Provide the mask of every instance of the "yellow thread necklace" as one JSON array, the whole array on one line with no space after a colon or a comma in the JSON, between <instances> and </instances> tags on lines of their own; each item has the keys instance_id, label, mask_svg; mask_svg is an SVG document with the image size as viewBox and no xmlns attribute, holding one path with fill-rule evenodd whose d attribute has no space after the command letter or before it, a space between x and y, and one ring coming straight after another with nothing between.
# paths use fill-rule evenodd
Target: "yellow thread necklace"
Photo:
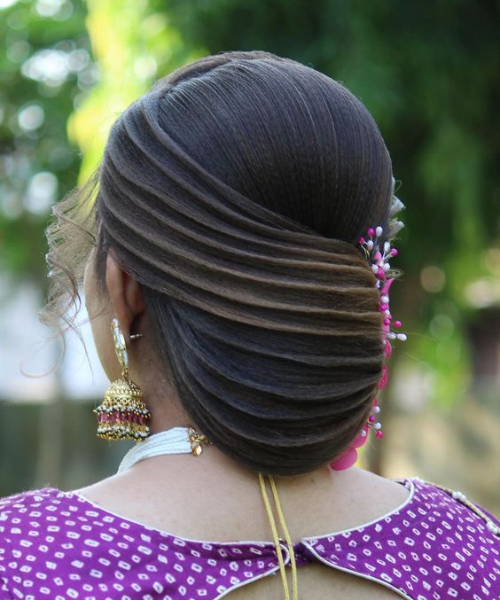
<instances>
[{"instance_id":1,"label":"yellow thread necklace","mask_svg":"<svg viewBox=\"0 0 500 600\"><path fill-rule=\"evenodd\" d=\"M273 512L271 507L267 488L265 478L269 481L279 519L285 538L290 556L292 575L292 600L298 600L298 584L295 554L292 541L286 524L277 489L273 476L265 476L259 473L259 479L261 491L265 507L268 515L278 559L284 591L285 600L290 600L290 594L283 557L282 550L279 539L277 527Z\"/></svg>"}]
</instances>

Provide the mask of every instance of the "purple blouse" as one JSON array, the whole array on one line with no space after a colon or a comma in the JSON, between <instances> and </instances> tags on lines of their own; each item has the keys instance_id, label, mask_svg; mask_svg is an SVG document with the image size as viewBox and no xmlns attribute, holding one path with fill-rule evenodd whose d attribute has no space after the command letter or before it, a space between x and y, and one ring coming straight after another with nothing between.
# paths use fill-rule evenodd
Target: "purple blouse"
<instances>
[{"instance_id":1,"label":"purple blouse","mask_svg":"<svg viewBox=\"0 0 500 600\"><path fill-rule=\"evenodd\" d=\"M111 513L76 494L46 487L0 500L0 600L68 600L217 600L237 588L279 571L274 542L249 541L221 542L191 540L157 530ZM414 600L500 600L500 538L489 531L483 519L463 504L442 490L417 478L397 481L411 490L408 499L397 509L380 518L359 527L320 536L303 538L294 545L298 566L316 562L365 578L391 589L403 598ZM282 543L285 564L291 564L287 546Z\"/></svg>"}]
</instances>

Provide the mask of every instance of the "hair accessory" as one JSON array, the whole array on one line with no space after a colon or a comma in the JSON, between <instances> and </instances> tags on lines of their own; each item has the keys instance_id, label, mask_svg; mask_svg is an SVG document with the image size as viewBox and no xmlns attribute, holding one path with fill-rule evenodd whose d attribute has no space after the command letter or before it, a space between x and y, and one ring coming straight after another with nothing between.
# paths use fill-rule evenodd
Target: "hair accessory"
<instances>
[{"instance_id":1,"label":"hair accessory","mask_svg":"<svg viewBox=\"0 0 500 600\"><path fill-rule=\"evenodd\" d=\"M391 275L390 259L398 254L397 249L391 247L390 241L385 241L382 246L379 241L383 233L383 228L381 226L374 228L369 228L365 237L359 237L358 243L364 251L367 259L371 264L372 270L376 277L376 287L380 292L380 298L379 309L383 316L382 334L384 346L384 357L386 361L392 353L391 340L397 339L403 341L407 339L406 334L391 330L391 324L398 329L402 326L401 322L397 320L392 323L393 318L389 306L389 291L395 277ZM370 430L374 431L377 438L383 438L382 425L377 418L381 410L377 398L375 398L367 422L345 451L329 465L335 470L342 470L350 467L357 461L359 448L365 444ZM385 363L382 368L382 376L378 384L379 390L386 386L388 377L388 370Z\"/></svg>"},{"instance_id":2,"label":"hair accessory","mask_svg":"<svg viewBox=\"0 0 500 600\"><path fill-rule=\"evenodd\" d=\"M114 318L111 325L116 354L122 369L122 374L121 378L112 382L105 394L103 403L92 411L97 415L98 423L97 435L102 438L110 440L131 439L138 441L142 441L150 435L149 422L151 418L151 414L142 400L142 391L137 384L130 380L128 371L129 361L124 337L121 331L118 320Z\"/></svg>"}]
</instances>

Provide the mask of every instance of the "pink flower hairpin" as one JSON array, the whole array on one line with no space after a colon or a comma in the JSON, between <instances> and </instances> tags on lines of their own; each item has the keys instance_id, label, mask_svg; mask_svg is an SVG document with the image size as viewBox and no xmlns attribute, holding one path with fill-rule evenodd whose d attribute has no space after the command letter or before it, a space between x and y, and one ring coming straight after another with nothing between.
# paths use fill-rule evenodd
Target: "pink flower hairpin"
<instances>
[{"instance_id":1,"label":"pink flower hairpin","mask_svg":"<svg viewBox=\"0 0 500 600\"><path fill-rule=\"evenodd\" d=\"M397 248L392 248L389 241L385 241L382 248L380 248L379 239L382 235L384 229L380 226L375 228L369 228L365 237L360 237L357 242L364 249L367 259L372 264L372 270L376 277L376 286L380 293L379 309L383 316L382 334L384 345L384 359L386 360L390 357L392 350L390 340L398 339L404 342L407 338L406 334L391 330L391 325L398 329L402 326L401 322L397 320L392 323L393 318L389 306L389 293L394 277L388 277L391 271L390 259L398 254ZM367 442L369 430L374 431L377 438L383 438L382 425L377 418L381 410L377 398L375 398L367 422L345 451L334 461L329 466L335 470L343 470L353 465L358 460L358 449ZM379 390L386 386L388 377L388 370L385 363L382 368L382 376L378 384Z\"/></svg>"}]
</instances>

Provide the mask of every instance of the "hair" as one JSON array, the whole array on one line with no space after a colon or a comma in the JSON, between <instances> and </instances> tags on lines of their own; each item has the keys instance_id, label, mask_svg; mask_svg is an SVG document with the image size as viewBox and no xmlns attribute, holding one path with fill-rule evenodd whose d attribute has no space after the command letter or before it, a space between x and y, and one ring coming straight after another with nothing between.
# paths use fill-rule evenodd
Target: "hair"
<instances>
[{"instance_id":1,"label":"hair","mask_svg":"<svg viewBox=\"0 0 500 600\"><path fill-rule=\"evenodd\" d=\"M108 251L141 286L149 318L155 351L189 418L219 449L240 463L265 474L290 475L306 473L330 461L344 451L366 421L382 374L383 358L382 322L375 276L356 240L371 226L389 227L394 182L390 157L376 123L361 102L340 83L304 64L266 52L224 52L190 63L155 83L152 89L123 112L112 127L98 174L83 190L76 191L53 209L57 219L48 229L53 282L44 320L61 318L78 296L77 286L91 242L96 244L94 267L101 288L105 292L105 261Z\"/></svg>"}]
</instances>

